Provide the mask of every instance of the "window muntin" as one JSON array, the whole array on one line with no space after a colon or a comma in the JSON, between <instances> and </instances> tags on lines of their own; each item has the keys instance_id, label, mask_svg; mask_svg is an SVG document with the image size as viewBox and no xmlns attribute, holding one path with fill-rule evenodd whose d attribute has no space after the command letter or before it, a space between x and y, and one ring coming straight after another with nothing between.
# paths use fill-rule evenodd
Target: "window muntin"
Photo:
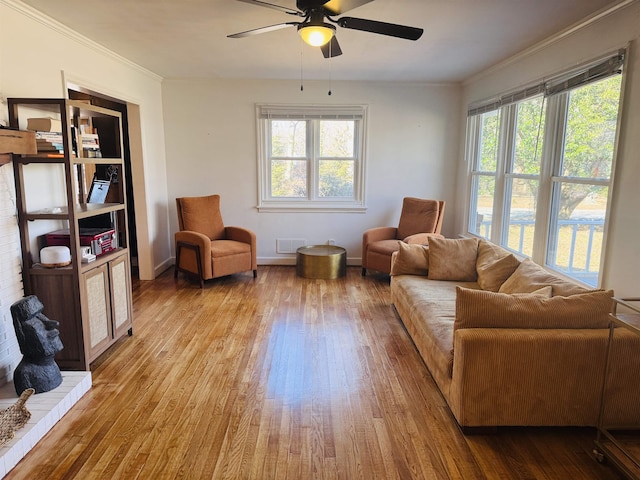
<instances>
[{"instance_id":1,"label":"window muntin","mask_svg":"<svg viewBox=\"0 0 640 480\"><path fill-rule=\"evenodd\" d=\"M366 107L362 106L339 107L258 105L257 110L260 147L259 151L260 199L259 209L283 211L304 209L326 211L341 210L360 211L364 209L364 170L365 166L364 143Z\"/></svg>"},{"instance_id":2,"label":"window muntin","mask_svg":"<svg viewBox=\"0 0 640 480\"><path fill-rule=\"evenodd\" d=\"M481 173L472 167L478 163L476 156L486 156L487 147L480 141L486 108L480 107L470 114L468 125L479 133L467 137L467 149L471 166L469 232L482 236L593 286L597 286L601 268L607 207L611 187L622 83L621 69L624 53L567 80L555 81L543 96L544 88L538 88L534 95L514 100L516 95L504 96L510 100L502 105L499 100L489 104L500 118L497 165L496 184L482 187L479 181ZM491 202L486 199L479 201L481 188L494 188L493 216L489 225L477 218L483 203L487 209Z\"/></svg>"}]
</instances>

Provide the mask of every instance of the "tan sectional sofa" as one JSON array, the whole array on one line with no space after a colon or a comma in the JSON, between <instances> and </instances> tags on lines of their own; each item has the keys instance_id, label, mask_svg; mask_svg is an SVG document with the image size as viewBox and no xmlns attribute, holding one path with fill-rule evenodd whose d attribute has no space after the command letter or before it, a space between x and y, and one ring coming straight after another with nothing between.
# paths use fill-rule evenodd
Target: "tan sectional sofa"
<instances>
[{"instance_id":1,"label":"tan sectional sofa","mask_svg":"<svg viewBox=\"0 0 640 480\"><path fill-rule=\"evenodd\" d=\"M391 293L394 306L457 421L463 427L528 426L595 426L598 420L608 341L608 313L611 308L613 292L589 289L551 273L529 260L520 261L508 251L486 241L471 239L431 239L429 246L405 245L394 255L391 274ZM610 380L606 388L607 398L605 416L609 425L640 424L640 338L618 328L615 335Z\"/></svg>"}]
</instances>

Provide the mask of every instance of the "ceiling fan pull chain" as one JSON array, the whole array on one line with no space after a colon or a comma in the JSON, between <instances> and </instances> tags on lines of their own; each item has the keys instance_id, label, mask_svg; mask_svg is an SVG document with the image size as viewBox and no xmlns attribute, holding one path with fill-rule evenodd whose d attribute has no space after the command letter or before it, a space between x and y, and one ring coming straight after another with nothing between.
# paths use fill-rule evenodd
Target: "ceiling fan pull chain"
<instances>
[{"instance_id":1,"label":"ceiling fan pull chain","mask_svg":"<svg viewBox=\"0 0 640 480\"><path fill-rule=\"evenodd\" d=\"M303 82L303 51L304 45L301 39L300 43L301 47L300 52L300 89L301 93L304 89Z\"/></svg>"},{"instance_id":2,"label":"ceiling fan pull chain","mask_svg":"<svg viewBox=\"0 0 640 480\"><path fill-rule=\"evenodd\" d=\"M332 45L330 41L329 46L329 61L330 69L329 82L329 86L328 95L331 96L332 94L331 86L332 84L332 56L331 51Z\"/></svg>"}]
</instances>

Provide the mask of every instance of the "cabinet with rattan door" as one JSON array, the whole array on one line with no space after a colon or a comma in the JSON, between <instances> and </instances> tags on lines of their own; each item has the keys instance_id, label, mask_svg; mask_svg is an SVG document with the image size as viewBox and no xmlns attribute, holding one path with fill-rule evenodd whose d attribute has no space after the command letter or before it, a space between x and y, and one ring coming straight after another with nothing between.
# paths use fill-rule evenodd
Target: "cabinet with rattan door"
<instances>
[{"instance_id":1,"label":"cabinet with rattan door","mask_svg":"<svg viewBox=\"0 0 640 480\"><path fill-rule=\"evenodd\" d=\"M131 301L130 297L131 285L126 255L120 255L119 257L82 274L82 305L84 329L88 333L89 354L91 358L95 358L106 350L114 341L125 333L131 324Z\"/></svg>"}]
</instances>

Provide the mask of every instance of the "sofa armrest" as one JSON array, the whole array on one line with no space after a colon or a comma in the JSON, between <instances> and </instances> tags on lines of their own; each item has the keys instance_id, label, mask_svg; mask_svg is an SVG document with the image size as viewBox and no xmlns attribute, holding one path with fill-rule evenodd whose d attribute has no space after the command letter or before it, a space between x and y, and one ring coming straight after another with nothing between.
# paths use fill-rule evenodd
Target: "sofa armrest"
<instances>
[{"instance_id":1,"label":"sofa armrest","mask_svg":"<svg viewBox=\"0 0 640 480\"><path fill-rule=\"evenodd\" d=\"M450 408L461 426L534 425L597 425L608 335L608 329L526 329L470 328L457 330L454 335L453 373L448 398Z\"/></svg>"}]
</instances>

